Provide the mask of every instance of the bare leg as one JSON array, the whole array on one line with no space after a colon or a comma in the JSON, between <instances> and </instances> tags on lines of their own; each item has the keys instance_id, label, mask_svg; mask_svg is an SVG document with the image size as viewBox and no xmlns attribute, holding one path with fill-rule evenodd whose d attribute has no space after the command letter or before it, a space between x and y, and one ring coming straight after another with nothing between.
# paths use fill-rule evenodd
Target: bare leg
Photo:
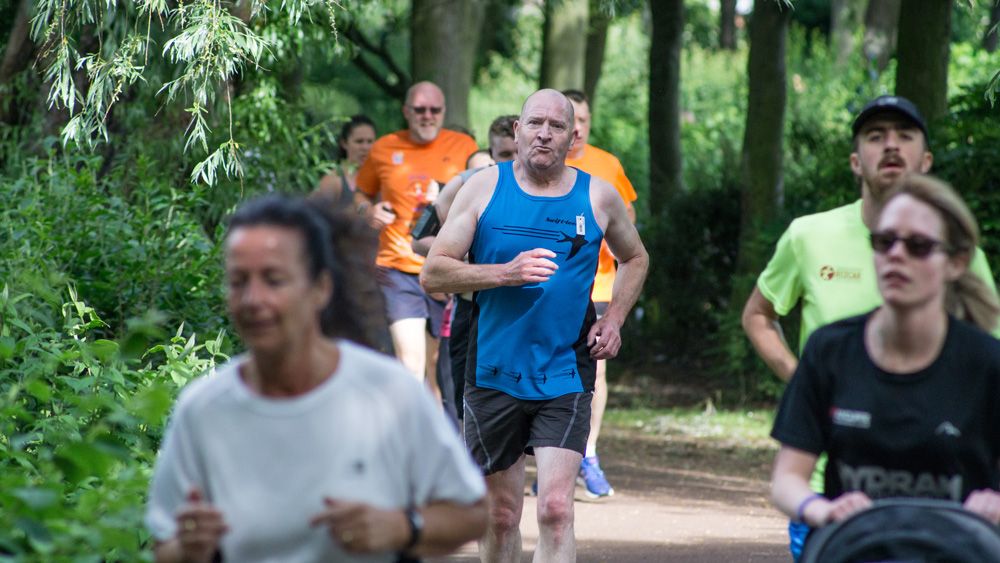
<instances>
[{"instance_id":1,"label":"bare leg","mask_svg":"<svg viewBox=\"0 0 1000 563\"><path fill-rule=\"evenodd\" d=\"M552 447L535 448L536 461L538 468L539 485L537 507L537 514L539 529L539 539L533 561L538 562L572 562L576 560L573 497L576 476L579 471L582 456L575 451Z\"/></svg>"},{"instance_id":2,"label":"bare leg","mask_svg":"<svg viewBox=\"0 0 1000 563\"><path fill-rule=\"evenodd\" d=\"M426 357L427 345L425 341L427 319L423 318L408 318L393 322L389 327L397 358L421 381L425 380Z\"/></svg>"},{"instance_id":3,"label":"bare leg","mask_svg":"<svg viewBox=\"0 0 1000 563\"><path fill-rule=\"evenodd\" d=\"M597 445L608 397L608 392L606 378L607 360L597 360L596 365L596 375L594 391L592 402L590 430L588 437L586 448L586 457L597 456Z\"/></svg>"},{"instance_id":4,"label":"bare leg","mask_svg":"<svg viewBox=\"0 0 1000 563\"><path fill-rule=\"evenodd\" d=\"M489 523L487 531L479 543L480 560L485 563L515 563L521 560L522 541L519 527L523 506L523 495L525 476L525 458L523 454L518 461L508 469L486 476L487 492L489 507Z\"/></svg>"},{"instance_id":5,"label":"bare leg","mask_svg":"<svg viewBox=\"0 0 1000 563\"><path fill-rule=\"evenodd\" d=\"M425 383L437 400L438 404L442 404L442 396L437 377L437 365L440 340L432 336L429 332L425 331L425 370L426 376L424 380Z\"/></svg>"}]
</instances>

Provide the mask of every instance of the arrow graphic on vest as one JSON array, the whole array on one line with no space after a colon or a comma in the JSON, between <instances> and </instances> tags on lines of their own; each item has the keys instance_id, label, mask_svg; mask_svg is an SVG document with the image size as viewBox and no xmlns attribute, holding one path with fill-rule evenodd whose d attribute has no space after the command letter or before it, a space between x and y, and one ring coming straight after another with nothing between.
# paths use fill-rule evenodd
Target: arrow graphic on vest
<instances>
[{"instance_id":1,"label":"arrow graphic on vest","mask_svg":"<svg viewBox=\"0 0 1000 563\"><path fill-rule=\"evenodd\" d=\"M509 226L494 227L494 229L508 235L551 240L558 243L569 242L571 246L568 254L567 259L572 259L588 241L584 235L579 235L572 236L560 231L527 227Z\"/></svg>"}]
</instances>

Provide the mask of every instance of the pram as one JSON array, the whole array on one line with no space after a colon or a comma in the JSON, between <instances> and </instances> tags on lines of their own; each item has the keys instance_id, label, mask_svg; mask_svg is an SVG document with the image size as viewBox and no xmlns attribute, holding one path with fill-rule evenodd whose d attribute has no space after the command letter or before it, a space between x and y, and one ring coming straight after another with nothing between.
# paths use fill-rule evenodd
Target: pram
<instances>
[{"instance_id":1,"label":"pram","mask_svg":"<svg viewBox=\"0 0 1000 563\"><path fill-rule=\"evenodd\" d=\"M856 563L860 562L953 563L1000 563L1000 528L977 515L965 510L957 503L939 500L903 498L876 501L873 507L841 522L823 527L813 532L806 543L800 563Z\"/></svg>"}]
</instances>

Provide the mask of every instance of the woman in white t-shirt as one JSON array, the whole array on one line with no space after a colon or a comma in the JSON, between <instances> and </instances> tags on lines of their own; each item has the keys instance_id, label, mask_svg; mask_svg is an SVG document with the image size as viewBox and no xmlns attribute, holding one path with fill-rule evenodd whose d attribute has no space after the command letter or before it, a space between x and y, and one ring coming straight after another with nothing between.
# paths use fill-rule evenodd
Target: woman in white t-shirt
<instances>
[{"instance_id":1,"label":"woman in white t-shirt","mask_svg":"<svg viewBox=\"0 0 1000 563\"><path fill-rule=\"evenodd\" d=\"M395 561L405 558L447 553L482 535L486 524L483 478L429 394L401 365L358 344L371 344L378 295L372 275L373 240L361 241L368 228L354 214L334 214L302 199L270 195L241 207L230 220L225 246L228 313L249 352L185 387L175 406L156 465L145 521L156 540L156 561Z\"/></svg>"}]
</instances>

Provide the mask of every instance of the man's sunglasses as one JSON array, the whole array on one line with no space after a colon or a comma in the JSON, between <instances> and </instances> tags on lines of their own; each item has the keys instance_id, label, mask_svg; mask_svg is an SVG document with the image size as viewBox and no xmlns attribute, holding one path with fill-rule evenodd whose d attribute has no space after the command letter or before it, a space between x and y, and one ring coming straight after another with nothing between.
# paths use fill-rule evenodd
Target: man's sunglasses
<instances>
[{"instance_id":1,"label":"man's sunglasses","mask_svg":"<svg viewBox=\"0 0 1000 563\"><path fill-rule=\"evenodd\" d=\"M428 112L433 115L437 115L441 113L444 108L440 106L409 106L412 111L417 114L423 114Z\"/></svg>"},{"instance_id":2,"label":"man's sunglasses","mask_svg":"<svg viewBox=\"0 0 1000 563\"><path fill-rule=\"evenodd\" d=\"M915 258L922 259L926 258L938 248L947 251L948 246L944 242L920 235L912 235L908 237L901 237L890 231L870 233L870 239L871 245L874 251L881 254L888 253L897 242L902 242L908 254Z\"/></svg>"}]
</instances>

